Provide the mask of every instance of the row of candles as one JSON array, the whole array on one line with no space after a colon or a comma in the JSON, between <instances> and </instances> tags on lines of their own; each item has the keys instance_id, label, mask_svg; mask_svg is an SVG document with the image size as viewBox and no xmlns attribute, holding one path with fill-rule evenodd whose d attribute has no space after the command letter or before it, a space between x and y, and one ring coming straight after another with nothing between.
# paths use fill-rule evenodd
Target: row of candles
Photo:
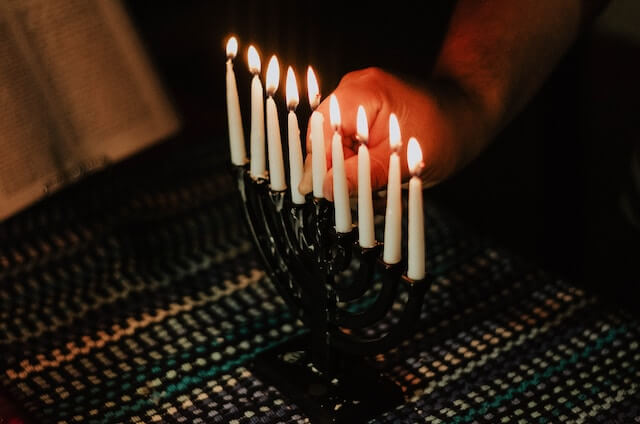
<instances>
[{"instance_id":1,"label":"row of candles","mask_svg":"<svg viewBox=\"0 0 640 424\"><path fill-rule=\"evenodd\" d=\"M250 46L247 51L249 68L252 75L251 88L250 164L249 171L253 178L265 178L267 174L265 156L265 104L266 108L266 129L270 188L274 191L283 191L287 189L277 108L273 97L279 85L279 64L275 55L270 59L266 74L266 102L260 77L261 63L256 47ZM425 277L425 253L424 220L422 198L422 183L419 175L422 169L422 154L418 141L411 137L407 147L407 158L412 177L409 183L408 228L408 263L407 276L415 281ZM388 264L395 264L401 261L401 222L402 218L400 157L401 135L397 117L392 113L389 118L389 135L391 151L389 165L383 251L383 261ZM358 167L358 240L361 247L370 248L376 246L371 184L369 150L367 146L369 135L366 112L363 106L359 106L357 113ZM342 142L340 109L336 95L330 95L330 121L333 132L331 143L335 221L336 232L347 233L352 230L352 221ZM305 197L297 190L303 174L303 160L298 120L295 111L300 101L294 70L288 67L286 83L286 98L288 117L289 182L292 202L296 204L305 204ZM317 110L321 98L317 80L310 66L307 73L307 91L312 113L309 120L312 154L312 184L314 197L323 198L323 183L327 170L324 131L324 115ZM240 106L233 63L238 51L238 43L234 36L227 41L226 83L227 105L231 158L234 165L243 167L247 162Z\"/></svg>"}]
</instances>

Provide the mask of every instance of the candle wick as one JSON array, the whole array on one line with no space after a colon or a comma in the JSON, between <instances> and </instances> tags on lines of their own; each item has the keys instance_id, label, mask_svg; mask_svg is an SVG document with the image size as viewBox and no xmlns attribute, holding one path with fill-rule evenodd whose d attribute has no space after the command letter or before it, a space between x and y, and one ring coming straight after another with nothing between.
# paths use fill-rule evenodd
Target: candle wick
<instances>
[{"instance_id":1,"label":"candle wick","mask_svg":"<svg viewBox=\"0 0 640 424\"><path fill-rule=\"evenodd\" d=\"M319 95L321 94L318 94L314 96L314 99L311 103L310 101L310 105L312 112L316 110L319 105L321 96Z\"/></svg>"},{"instance_id":2,"label":"candle wick","mask_svg":"<svg viewBox=\"0 0 640 424\"><path fill-rule=\"evenodd\" d=\"M415 166L414 170L412 170L411 175L419 178L424 168L424 163L423 161L421 162Z\"/></svg>"}]
</instances>

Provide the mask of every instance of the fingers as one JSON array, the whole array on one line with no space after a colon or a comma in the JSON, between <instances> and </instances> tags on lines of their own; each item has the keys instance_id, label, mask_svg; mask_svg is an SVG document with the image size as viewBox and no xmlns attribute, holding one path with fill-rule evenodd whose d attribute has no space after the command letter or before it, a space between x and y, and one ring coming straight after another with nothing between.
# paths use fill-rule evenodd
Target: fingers
<instances>
[{"instance_id":1,"label":"fingers","mask_svg":"<svg viewBox=\"0 0 640 424\"><path fill-rule=\"evenodd\" d=\"M388 159L388 117L391 108L384 94L385 88L391 76L376 68L368 68L363 70L347 73L332 94L336 96L339 105L341 122L340 129L345 160L356 155L358 144L356 137L357 131L357 114L358 106L362 105L366 111L369 130L369 145L372 154L378 146L385 145L385 163ZM323 129L327 169L330 173L332 166L332 155L331 148L334 130L331 126L330 115L330 95L323 100L316 110L324 117ZM313 189L311 162L310 158L313 153L309 126L307 132L307 148L308 156L305 162L305 168L300 187L301 193L307 193ZM385 184L377 185L377 172L372 168L373 181L371 186L378 188ZM332 183L328 189L332 200ZM353 180L353 187L355 190L355 180ZM354 177L357 172L354 167ZM386 175L385 169L382 175Z\"/></svg>"},{"instance_id":2,"label":"fingers","mask_svg":"<svg viewBox=\"0 0 640 424\"><path fill-rule=\"evenodd\" d=\"M305 195L311 192L313 188L312 179L312 156L310 152L305 159L302 179L301 180L298 189L301 194Z\"/></svg>"},{"instance_id":3,"label":"fingers","mask_svg":"<svg viewBox=\"0 0 640 424\"><path fill-rule=\"evenodd\" d=\"M373 191L380 189L386 185L388 176L387 174L389 149L384 145L379 145L370 149L370 170L371 186ZM358 180L358 155L352 153L350 156L345 158L345 171L350 198L357 194ZM328 171L323 184L323 192L326 199L333 201L333 169ZM346 149L345 156L347 156Z\"/></svg>"},{"instance_id":4,"label":"fingers","mask_svg":"<svg viewBox=\"0 0 640 424\"><path fill-rule=\"evenodd\" d=\"M388 117L390 106L386 98L384 86L387 79L392 77L377 68L367 68L367 69L351 72L345 75L333 93L338 101L340 113L340 130L342 137L342 142L345 147L353 152L357 150L357 109L361 104L366 112L370 135L369 144L374 146L382 142L384 137L387 133ZM330 121L330 95L318 106L318 111L325 116L324 133L328 167L331 168L331 151L330 146L334 131Z\"/></svg>"}]
</instances>

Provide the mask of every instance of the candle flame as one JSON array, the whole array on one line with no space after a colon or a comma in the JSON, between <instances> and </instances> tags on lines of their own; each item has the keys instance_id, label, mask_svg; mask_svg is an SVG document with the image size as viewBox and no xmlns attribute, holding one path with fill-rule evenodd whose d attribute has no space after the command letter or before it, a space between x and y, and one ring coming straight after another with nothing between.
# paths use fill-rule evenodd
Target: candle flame
<instances>
[{"instance_id":1,"label":"candle flame","mask_svg":"<svg viewBox=\"0 0 640 424\"><path fill-rule=\"evenodd\" d=\"M337 98L334 93L330 97L330 122L332 127L337 131L341 124L341 119L339 106Z\"/></svg>"},{"instance_id":2,"label":"candle flame","mask_svg":"<svg viewBox=\"0 0 640 424\"><path fill-rule=\"evenodd\" d=\"M394 113L391 113L389 117L389 137L390 147L392 151L396 151L400 148L401 144L401 134L397 117Z\"/></svg>"},{"instance_id":3,"label":"candle flame","mask_svg":"<svg viewBox=\"0 0 640 424\"><path fill-rule=\"evenodd\" d=\"M366 112L363 106L359 105L357 112L357 132L356 136L359 142L364 143L368 143L369 131L367 119Z\"/></svg>"},{"instance_id":4,"label":"candle flame","mask_svg":"<svg viewBox=\"0 0 640 424\"><path fill-rule=\"evenodd\" d=\"M247 52L248 59L249 69L251 73L255 75L259 73L261 69L261 62L259 54L256 48L251 44L248 49L248 54Z\"/></svg>"},{"instance_id":5,"label":"candle flame","mask_svg":"<svg viewBox=\"0 0 640 424\"><path fill-rule=\"evenodd\" d=\"M419 143L415 137L411 137L408 142L407 153L407 160L409 169L412 175L419 175L422 169L423 165L423 158L421 149Z\"/></svg>"},{"instance_id":6,"label":"candle flame","mask_svg":"<svg viewBox=\"0 0 640 424\"><path fill-rule=\"evenodd\" d=\"M236 57L238 48L238 44L237 39L233 36L231 36L228 41L226 47L226 54L228 59L233 59Z\"/></svg>"},{"instance_id":7,"label":"candle flame","mask_svg":"<svg viewBox=\"0 0 640 424\"><path fill-rule=\"evenodd\" d=\"M320 96L318 84L315 74L311 66L309 66L307 72L307 88L309 103L312 109L316 109L319 104L320 100Z\"/></svg>"},{"instance_id":8,"label":"candle flame","mask_svg":"<svg viewBox=\"0 0 640 424\"><path fill-rule=\"evenodd\" d=\"M270 60L267 68L266 81L266 90L268 95L273 96L278 88L279 82L280 73L279 68L279 64L276 56L274 54Z\"/></svg>"},{"instance_id":9,"label":"candle flame","mask_svg":"<svg viewBox=\"0 0 640 424\"><path fill-rule=\"evenodd\" d=\"M290 65L287 72L286 87L286 95L287 105L289 109L294 110L298 105L299 101L299 97L295 73Z\"/></svg>"}]
</instances>

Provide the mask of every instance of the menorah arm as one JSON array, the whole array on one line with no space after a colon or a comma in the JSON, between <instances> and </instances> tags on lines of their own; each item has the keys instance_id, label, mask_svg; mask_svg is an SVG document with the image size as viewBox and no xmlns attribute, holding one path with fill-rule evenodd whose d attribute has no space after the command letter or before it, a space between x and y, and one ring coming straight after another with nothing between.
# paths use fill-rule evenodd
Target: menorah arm
<instances>
[{"instance_id":1,"label":"menorah arm","mask_svg":"<svg viewBox=\"0 0 640 424\"><path fill-rule=\"evenodd\" d=\"M286 192L275 192L268 189L268 196L261 196L264 211L268 213L269 218L266 222L274 236L281 234L283 237L273 237L279 249L281 261L285 261L291 275L295 282L300 285L303 291L308 292L313 281L313 272L303 259L308 255L299 248L298 236L294 230L290 218L291 206L286 197Z\"/></svg>"},{"instance_id":2,"label":"menorah arm","mask_svg":"<svg viewBox=\"0 0 640 424\"><path fill-rule=\"evenodd\" d=\"M387 351L399 344L402 340L407 338L414 329L419 319L425 293L429 285L428 278L418 281L413 281L403 276L402 281L408 289L408 299L404 306L399 320L388 333L380 337L368 339L350 334L348 334L337 327L331 334L332 337L331 342L334 347L348 354L363 355L371 355Z\"/></svg>"},{"instance_id":3,"label":"menorah arm","mask_svg":"<svg viewBox=\"0 0 640 424\"><path fill-rule=\"evenodd\" d=\"M307 309L303 303L306 296L296 296L298 291L294 285L294 279L289 269L282 259L280 246L278 246L277 240L266 220L264 205L261 199L264 195L267 184L266 180L257 181L252 179L244 166L235 167L238 188L242 198L243 212L252 237L266 271L279 293L290 307L294 309L294 313L302 314Z\"/></svg>"},{"instance_id":4,"label":"menorah arm","mask_svg":"<svg viewBox=\"0 0 640 424\"><path fill-rule=\"evenodd\" d=\"M389 311L395 300L399 281L401 277L402 268L400 264L387 264L383 261L376 258L376 261L382 269L382 286L376 297L374 303L364 311L359 313L354 313L342 308L338 309L336 320L338 327L353 329L366 327L382 319ZM372 280L370 275L366 275L367 280L362 281L358 281L359 285L368 285ZM375 267L369 265L370 273L372 274Z\"/></svg>"},{"instance_id":5,"label":"menorah arm","mask_svg":"<svg viewBox=\"0 0 640 424\"><path fill-rule=\"evenodd\" d=\"M336 289L339 302L348 302L360 298L371 286L376 265L382 245L381 242L375 246L370 248L360 248L359 261L359 265L357 273L350 285L339 285Z\"/></svg>"},{"instance_id":6,"label":"menorah arm","mask_svg":"<svg viewBox=\"0 0 640 424\"><path fill-rule=\"evenodd\" d=\"M329 273L336 275L348 268L351 263L354 242L357 238L354 230L347 233L343 233L335 232L334 228L331 233L335 238L334 243L331 243L332 247L328 258L328 269Z\"/></svg>"}]
</instances>

